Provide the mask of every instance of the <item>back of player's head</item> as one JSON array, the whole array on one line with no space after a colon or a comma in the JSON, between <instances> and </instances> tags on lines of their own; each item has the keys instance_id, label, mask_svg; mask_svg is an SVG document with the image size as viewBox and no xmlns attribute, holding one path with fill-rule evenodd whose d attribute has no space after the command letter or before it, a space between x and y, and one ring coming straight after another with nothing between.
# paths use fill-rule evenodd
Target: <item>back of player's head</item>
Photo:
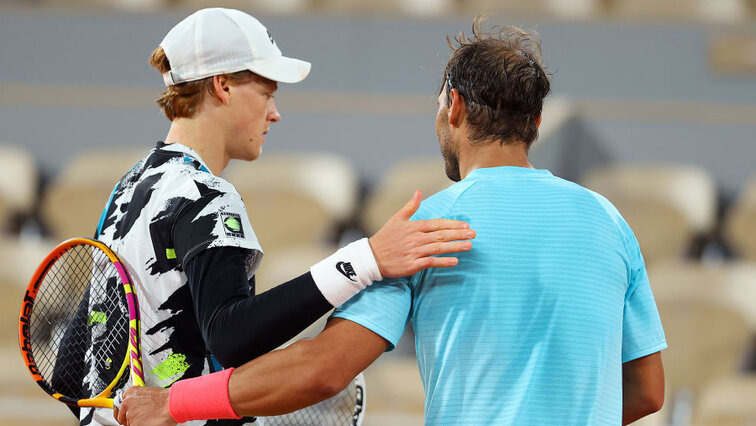
<instances>
[{"instance_id":1,"label":"back of player's head","mask_svg":"<svg viewBox=\"0 0 756 426\"><path fill-rule=\"evenodd\" d=\"M486 15L478 15L473 22L472 35L461 33L452 39L447 36L447 41L453 52L445 69L443 85L446 89L446 104L450 102L450 89L457 89L465 102L469 127L469 137L473 142L485 143L495 139L504 142L523 142L529 147L538 135L536 121L541 113L544 99L550 91L549 79L541 63L541 41L538 35L513 26L495 27L488 33L481 30Z\"/></svg>"},{"instance_id":2,"label":"back of player's head","mask_svg":"<svg viewBox=\"0 0 756 426\"><path fill-rule=\"evenodd\" d=\"M195 115L206 94L214 95L215 91L212 77L207 77L202 79L171 85L166 89L156 101L167 118L171 121L177 118L190 118ZM171 65L162 47L158 46L151 55L149 61L150 65L162 74L171 71ZM254 80L260 77L253 73L245 70L225 75L234 83L243 84Z\"/></svg>"},{"instance_id":3,"label":"back of player's head","mask_svg":"<svg viewBox=\"0 0 756 426\"><path fill-rule=\"evenodd\" d=\"M309 74L310 66L308 62L284 56L263 24L253 17L236 9L208 8L197 11L177 24L169 31L150 57L150 64L162 74L167 89L157 101L169 119L194 116L205 94L214 92L212 78L216 75L227 75L234 83L243 83L258 77L285 83L294 83L302 80Z\"/></svg>"}]
</instances>

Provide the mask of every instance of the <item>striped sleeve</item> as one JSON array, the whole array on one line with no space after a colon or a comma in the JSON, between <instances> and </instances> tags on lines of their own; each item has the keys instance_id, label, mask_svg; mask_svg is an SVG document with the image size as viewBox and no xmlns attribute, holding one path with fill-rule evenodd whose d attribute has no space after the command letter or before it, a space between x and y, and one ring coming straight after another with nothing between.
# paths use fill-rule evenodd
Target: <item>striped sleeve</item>
<instances>
[{"instance_id":1,"label":"striped sleeve","mask_svg":"<svg viewBox=\"0 0 756 426\"><path fill-rule=\"evenodd\" d=\"M387 351L393 350L403 333L409 320L412 301L412 294L406 278L386 279L369 287L336 309L332 317L343 318L361 325L379 335L389 342L389 347Z\"/></svg>"},{"instance_id":2,"label":"striped sleeve","mask_svg":"<svg viewBox=\"0 0 756 426\"><path fill-rule=\"evenodd\" d=\"M638 243L628 225L622 220L622 231L627 247L629 259L629 283L625 299L623 321L622 362L627 362L665 349L667 345L658 310L651 290L648 276Z\"/></svg>"}]
</instances>

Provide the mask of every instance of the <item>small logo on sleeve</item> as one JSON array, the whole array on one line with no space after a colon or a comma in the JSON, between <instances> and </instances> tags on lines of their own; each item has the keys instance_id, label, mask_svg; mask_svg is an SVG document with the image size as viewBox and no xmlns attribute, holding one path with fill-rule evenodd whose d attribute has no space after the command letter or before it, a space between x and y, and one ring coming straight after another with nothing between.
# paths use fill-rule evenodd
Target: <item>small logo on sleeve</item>
<instances>
[{"instance_id":1,"label":"small logo on sleeve","mask_svg":"<svg viewBox=\"0 0 756 426\"><path fill-rule=\"evenodd\" d=\"M229 236L239 238L244 238L244 231L243 229L240 215L233 213L221 213L220 215L224 230L226 235Z\"/></svg>"},{"instance_id":2,"label":"small logo on sleeve","mask_svg":"<svg viewBox=\"0 0 756 426\"><path fill-rule=\"evenodd\" d=\"M356 273L353 268L350 262L338 262L336 265L336 269L344 276L351 281L356 282L352 277L356 277Z\"/></svg>"}]
</instances>

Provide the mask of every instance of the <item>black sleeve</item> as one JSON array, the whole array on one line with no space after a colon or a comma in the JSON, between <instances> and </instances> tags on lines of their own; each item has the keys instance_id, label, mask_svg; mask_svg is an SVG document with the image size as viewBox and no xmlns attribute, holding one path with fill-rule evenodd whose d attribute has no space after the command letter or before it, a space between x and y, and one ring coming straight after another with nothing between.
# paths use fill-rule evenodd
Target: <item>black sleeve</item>
<instances>
[{"instance_id":1,"label":"black sleeve","mask_svg":"<svg viewBox=\"0 0 756 426\"><path fill-rule=\"evenodd\" d=\"M286 342L333 308L317 287L309 272L258 295L254 295L254 289L247 280L245 269L246 250L234 247L214 247L196 254L187 264L185 269L199 326L208 349L224 367L236 367L272 350Z\"/></svg>"},{"instance_id":2,"label":"black sleeve","mask_svg":"<svg viewBox=\"0 0 756 426\"><path fill-rule=\"evenodd\" d=\"M52 387L55 391L74 398L82 398L88 396L83 383L84 377L89 368L86 363L85 358L86 345L72 343L82 336L86 336L84 341L91 341L90 329L86 326L88 314L90 290L88 286L73 318L67 328L59 346L59 351L56 357L52 374L49 380ZM67 408L79 419L80 415L80 407L76 407L66 404Z\"/></svg>"}]
</instances>

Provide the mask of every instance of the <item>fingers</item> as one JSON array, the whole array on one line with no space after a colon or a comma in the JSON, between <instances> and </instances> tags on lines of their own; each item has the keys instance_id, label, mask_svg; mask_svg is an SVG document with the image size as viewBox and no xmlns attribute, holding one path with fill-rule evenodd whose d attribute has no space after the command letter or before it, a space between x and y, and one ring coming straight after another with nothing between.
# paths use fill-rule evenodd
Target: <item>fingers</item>
<instances>
[{"instance_id":1,"label":"fingers","mask_svg":"<svg viewBox=\"0 0 756 426\"><path fill-rule=\"evenodd\" d=\"M118 408L114 409L114 416L118 423L122 425L128 425L127 416L128 408L130 404L130 395L131 397L136 390L132 387L120 394L118 398L120 403L118 404Z\"/></svg>"},{"instance_id":2,"label":"fingers","mask_svg":"<svg viewBox=\"0 0 756 426\"><path fill-rule=\"evenodd\" d=\"M417 271L424 269L438 267L450 267L458 265L458 258L454 257L424 257L416 260L416 265Z\"/></svg>"},{"instance_id":3,"label":"fingers","mask_svg":"<svg viewBox=\"0 0 756 426\"><path fill-rule=\"evenodd\" d=\"M419 238L419 242L422 244L426 244L436 242L443 242L461 240L465 240L475 238L476 234L474 230L466 229L453 229L451 230L446 230L423 233Z\"/></svg>"},{"instance_id":4,"label":"fingers","mask_svg":"<svg viewBox=\"0 0 756 426\"><path fill-rule=\"evenodd\" d=\"M127 423L127 415L126 417L127 408L123 402L121 408L121 409L114 410L114 416L117 422L122 425L126 425Z\"/></svg>"},{"instance_id":5,"label":"fingers","mask_svg":"<svg viewBox=\"0 0 756 426\"><path fill-rule=\"evenodd\" d=\"M428 232L437 231L445 229L469 229L469 224L466 222L456 220L446 219L429 219L425 220L419 220L412 222L418 231L424 232Z\"/></svg>"},{"instance_id":6,"label":"fingers","mask_svg":"<svg viewBox=\"0 0 756 426\"><path fill-rule=\"evenodd\" d=\"M451 242L437 242L419 247L416 252L419 257L423 257L444 254L471 250L472 244L470 241L453 241Z\"/></svg>"},{"instance_id":7,"label":"fingers","mask_svg":"<svg viewBox=\"0 0 756 426\"><path fill-rule=\"evenodd\" d=\"M393 217L393 218L401 220L409 220L412 215L416 212L420 205L422 197L422 194L420 190L415 190L415 191L412 197Z\"/></svg>"}]
</instances>

